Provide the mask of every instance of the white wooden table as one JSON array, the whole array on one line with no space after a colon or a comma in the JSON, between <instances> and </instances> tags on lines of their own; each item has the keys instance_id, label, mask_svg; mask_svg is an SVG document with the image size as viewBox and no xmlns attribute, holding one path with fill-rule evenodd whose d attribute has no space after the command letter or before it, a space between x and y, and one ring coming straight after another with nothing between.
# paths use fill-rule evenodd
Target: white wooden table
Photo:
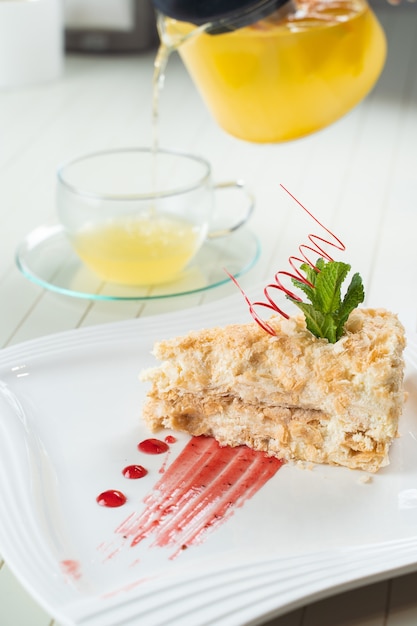
<instances>
[{"instance_id":1,"label":"white wooden table","mask_svg":"<svg viewBox=\"0 0 417 626\"><path fill-rule=\"evenodd\" d=\"M281 181L346 242L346 260L363 275L367 293L366 304L395 310L409 328L416 329L417 310L417 5L409 5L394 9L382 8L378 11L390 41L387 65L377 86L362 104L335 125L313 136L286 145L250 145L227 136L214 124L177 56L170 60L161 105L161 144L166 147L197 153L211 160L216 179L244 178L256 195L256 210L249 226L262 242L262 254L256 266L240 281L245 287L270 279L300 242L299 214L278 189ZM20 275L14 261L15 249L24 236L36 226L55 219L54 190L56 165L72 156L107 147L151 144L151 84L154 50L138 56L67 56L63 78L51 84L0 93L0 347L64 330L177 310L218 299L234 291L231 284L207 292L164 300L123 302L98 302L62 296L37 286ZM410 574L364 587L308 605L270 622L276 626L413 626L417 623L417 574ZM53 620L29 597L0 558L0 626L52 626Z\"/></svg>"}]
</instances>

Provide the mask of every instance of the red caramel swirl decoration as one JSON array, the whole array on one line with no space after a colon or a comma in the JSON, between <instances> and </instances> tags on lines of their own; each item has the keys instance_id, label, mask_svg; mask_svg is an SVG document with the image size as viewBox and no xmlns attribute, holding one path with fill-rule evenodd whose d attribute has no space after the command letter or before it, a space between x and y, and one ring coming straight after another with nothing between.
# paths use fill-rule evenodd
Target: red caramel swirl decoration
<instances>
[{"instance_id":1,"label":"red caramel swirl decoration","mask_svg":"<svg viewBox=\"0 0 417 626\"><path fill-rule=\"evenodd\" d=\"M284 285L281 278L286 277L290 279L294 279L312 288L316 287L305 276L298 265L306 263L317 272L321 271L309 257L309 253L314 253L315 257L319 256L327 261L333 261L333 259L325 249L326 245L341 251L345 251L345 246L341 240L318 220L300 201L281 184L282 189L324 230L327 235L323 236L315 234L308 234L309 243L301 244L298 248L300 256L290 256L288 260L292 271L279 270L274 277L274 281L267 285L263 291L266 301L258 301L252 302L234 277L228 273L230 277L240 290L246 301L253 319L267 332L272 335L276 335L275 331L270 324L262 319L255 308L261 307L266 308L288 319L289 315L278 306L270 292L273 290L278 290L297 302L302 302L302 299L295 293ZM329 235L329 239L325 237Z\"/></svg>"}]
</instances>

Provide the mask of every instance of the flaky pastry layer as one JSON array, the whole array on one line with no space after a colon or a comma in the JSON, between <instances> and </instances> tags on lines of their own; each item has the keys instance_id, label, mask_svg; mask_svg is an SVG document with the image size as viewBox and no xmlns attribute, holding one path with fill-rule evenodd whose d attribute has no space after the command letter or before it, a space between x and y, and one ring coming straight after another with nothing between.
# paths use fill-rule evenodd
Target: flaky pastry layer
<instances>
[{"instance_id":1,"label":"flaky pastry layer","mask_svg":"<svg viewBox=\"0 0 417 626\"><path fill-rule=\"evenodd\" d=\"M141 379L152 382L143 411L143 416L151 430L171 428L197 435L213 436L223 445L237 446L244 444L283 459L335 464L374 472L389 462L388 451L393 438L397 436L398 424L404 401L403 385L405 336L403 327L395 315L382 309L356 309L349 318L344 336L335 344L314 337L305 327L304 318L297 317L287 320L276 316L269 321L278 334L271 336L254 323L232 325L198 331L154 345L154 355L163 363L158 367L142 372Z\"/></svg>"}]
</instances>

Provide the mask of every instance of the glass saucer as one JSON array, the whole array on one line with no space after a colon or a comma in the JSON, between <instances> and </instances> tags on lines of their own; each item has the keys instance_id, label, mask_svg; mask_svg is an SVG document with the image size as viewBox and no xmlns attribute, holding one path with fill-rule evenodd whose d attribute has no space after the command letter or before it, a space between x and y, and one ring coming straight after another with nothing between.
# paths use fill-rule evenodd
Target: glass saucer
<instances>
[{"instance_id":1,"label":"glass saucer","mask_svg":"<svg viewBox=\"0 0 417 626\"><path fill-rule=\"evenodd\" d=\"M254 266L260 255L260 246L257 237L244 227L226 237L206 241L192 261L175 281L153 286L126 286L105 282L83 264L74 251L61 225L43 225L31 232L21 243L16 252L16 263L23 275L35 283L49 290L70 296L98 300L142 300L163 298L184 295L207 290L222 285L230 280L225 270L237 278Z\"/></svg>"}]
</instances>

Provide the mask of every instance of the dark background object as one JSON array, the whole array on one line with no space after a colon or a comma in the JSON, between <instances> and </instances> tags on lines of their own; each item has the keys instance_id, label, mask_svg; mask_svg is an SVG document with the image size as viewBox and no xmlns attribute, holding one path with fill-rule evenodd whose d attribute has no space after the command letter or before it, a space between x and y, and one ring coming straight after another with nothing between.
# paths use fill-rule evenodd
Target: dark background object
<instances>
[{"instance_id":1,"label":"dark background object","mask_svg":"<svg viewBox=\"0 0 417 626\"><path fill-rule=\"evenodd\" d=\"M139 52L157 46L159 40L156 25L155 11L151 0L132 0L132 23L130 29L94 27L91 23L91 18L85 27L77 27L65 26L65 46L68 51L113 53L111 52ZM97 19L97 24L101 24L101 20ZM87 4L89 0L83 0Z\"/></svg>"},{"instance_id":2,"label":"dark background object","mask_svg":"<svg viewBox=\"0 0 417 626\"><path fill-rule=\"evenodd\" d=\"M198 26L212 22L214 26L206 31L209 33L214 34L237 29L256 22L269 15L286 4L290 4L290 0L153 0L154 7L163 14L180 21L189 22Z\"/></svg>"}]
</instances>

